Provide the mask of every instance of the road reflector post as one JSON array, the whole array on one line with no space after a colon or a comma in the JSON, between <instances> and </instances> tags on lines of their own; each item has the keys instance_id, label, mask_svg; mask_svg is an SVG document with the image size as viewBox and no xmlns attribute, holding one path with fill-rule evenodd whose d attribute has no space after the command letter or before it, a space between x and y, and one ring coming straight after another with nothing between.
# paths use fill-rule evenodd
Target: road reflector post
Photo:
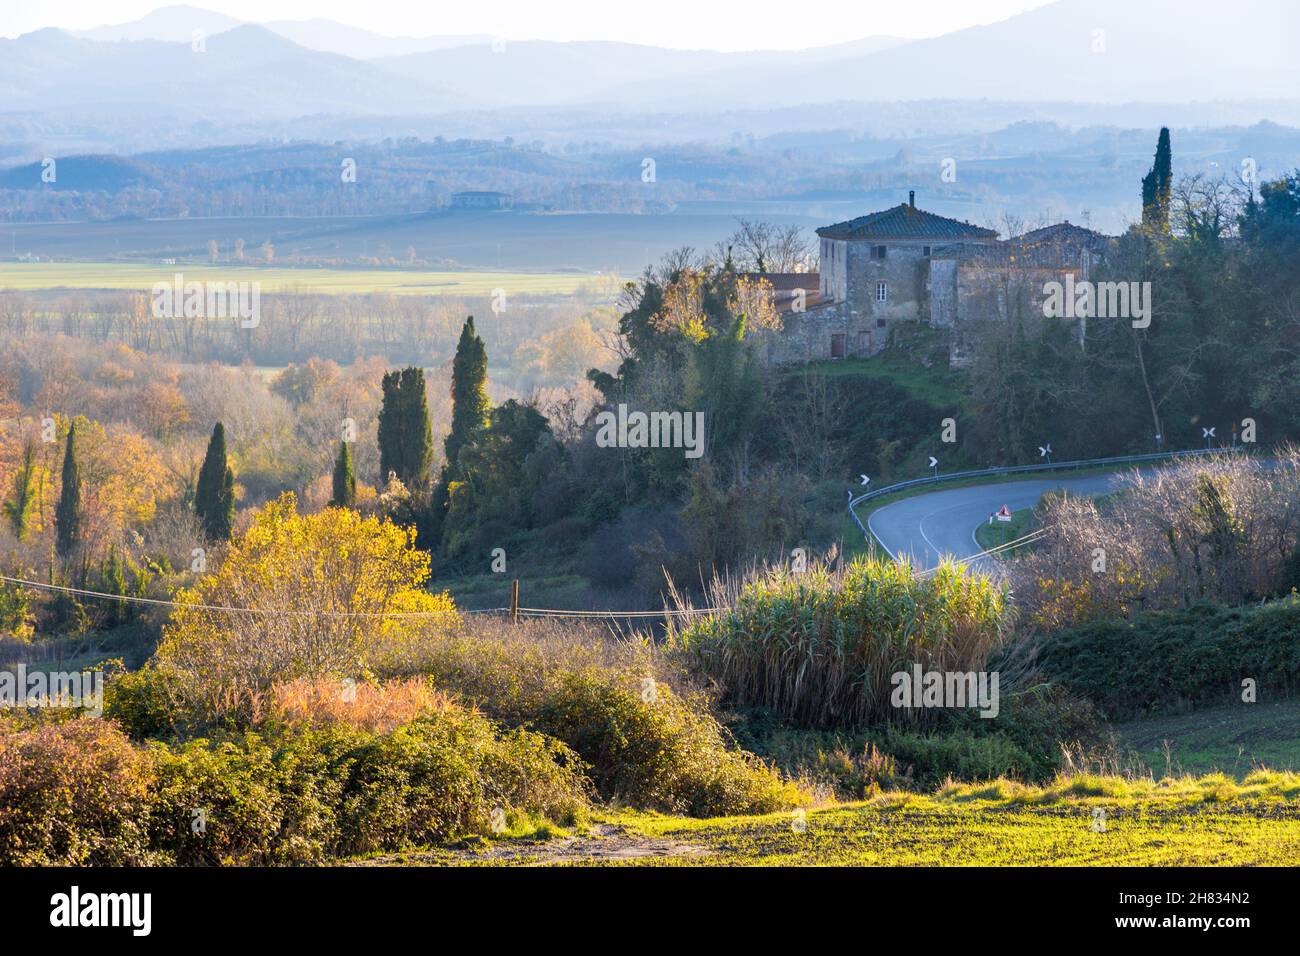
<instances>
[{"instance_id":1,"label":"road reflector post","mask_svg":"<svg viewBox=\"0 0 1300 956\"><path fill-rule=\"evenodd\" d=\"M511 595L510 610L512 623L517 624L519 617L519 593L520 583L518 579L513 579L511 589Z\"/></svg>"}]
</instances>

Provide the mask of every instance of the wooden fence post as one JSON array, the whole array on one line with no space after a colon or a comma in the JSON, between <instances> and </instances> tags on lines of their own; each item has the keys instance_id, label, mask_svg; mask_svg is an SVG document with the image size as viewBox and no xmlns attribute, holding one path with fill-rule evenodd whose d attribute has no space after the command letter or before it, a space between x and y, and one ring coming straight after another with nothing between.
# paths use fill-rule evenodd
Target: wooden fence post
<instances>
[{"instance_id":1,"label":"wooden fence post","mask_svg":"<svg viewBox=\"0 0 1300 956\"><path fill-rule=\"evenodd\" d=\"M511 601L510 610L512 623L517 624L519 617L519 593L520 583L518 579L513 579L511 589Z\"/></svg>"}]
</instances>

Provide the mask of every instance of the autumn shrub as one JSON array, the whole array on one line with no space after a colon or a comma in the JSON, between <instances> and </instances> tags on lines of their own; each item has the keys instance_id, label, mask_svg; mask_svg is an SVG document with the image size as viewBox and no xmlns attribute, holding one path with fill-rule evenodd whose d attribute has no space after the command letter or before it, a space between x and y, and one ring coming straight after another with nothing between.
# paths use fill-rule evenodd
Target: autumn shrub
<instances>
[{"instance_id":1,"label":"autumn shrub","mask_svg":"<svg viewBox=\"0 0 1300 956\"><path fill-rule=\"evenodd\" d=\"M877 748L874 742L868 741L863 746L850 749L839 747L817 750L814 763L802 769L818 784L827 785L837 794L854 800L869 798L883 791L899 789L902 778L895 757Z\"/></svg>"},{"instance_id":2,"label":"autumn shrub","mask_svg":"<svg viewBox=\"0 0 1300 956\"><path fill-rule=\"evenodd\" d=\"M728 738L701 696L684 697L650 679L592 668L560 674L536 718L538 729L565 741L589 763L591 776L603 798L617 802L667 812L704 816L745 813L766 813L803 803L800 792L765 763L738 748Z\"/></svg>"},{"instance_id":3,"label":"autumn shrub","mask_svg":"<svg viewBox=\"0 0 1300 956\"><path fill-rule=\"evenodd\" d=\"M372 732L342 723L288 733L246 733L221 740L196 739L180 744L134 745L112 721L87 719L56 722L0 732L0 864L75 865L274 865L320 863L341 855L395 850L472 834L486 834L524 819L569 825L586 818L590 792L578 757L563 744L526 729L502 730L478 713L445 707L386 732Z\"/></svg>"},{"instance_id":4,"label":"autumn shrub","mask_svg":"<svg viewBox=\"0 0 1300 956\"><path fill-rule=\"evenodd\" d=\"M947 727L953 731L981 737L1002 737L1025 755L1021 774L1001 774L1031 781L1042 781L1067 768L1066 750L1085 755L1109 752L1112 742L1102 715L1091 700L1059 683L1044 679L1040 672L1034 672L1032 677L1011 681L1012 688L1002 694L1000 713L996 720L986 720L969 711L955 712ZM1015 674L1018 666L1005 662L1000 656L990 661L990 666Z\"/></svg>"},{"instance_id":5,"label":"autumn shrub","mask_svg":"<svg viewBox=\"0 0 1300 956\"><path fill-rule=\"evenodd\" d=\"M907 788L929 793L946 780L973 781L1001 778L1031 783L1048 782L1068 767L1063 747L1085 754L1108 752L1109 741L1097 714L1088 702L1057 687L1039 683L1025 690L1003 695L1001 712L996 720L985 720L967 712L955 712L938 727L922 730L887 725L868 732L868 740L891 758L906 779Z\"/></svg>"},{"instance_id":6,"label":"autumn shrub","mask_svg":"<svg viewBox=\"0 0 1300 956\"><path fill-rule=\"evenodd\" d=\"M203 739L192 740L172 749L157 744L150 750L159 776L152 808L151 825L156 843L173 862L182 865L264 865L281 862L305 862L321 856L322 847L319 842L300 859L282 851L281 834L290 815L300 816L306 809L287 798L285 782L291 772L272 743L253 733L236 740L213 742Z\"/></svg>"},{"instance_id":7,"label":"autumn shrub","mask_svg":"<svg viewBox=\"0 0 1300 956\"><path fill-rule=\"evenodd\" d=\"M572 622L537 621L514 626L497 621L478 619L414 645L406 658L393 664L399 674L426 673L435 685L511 726L529 726L569 746L583 761L595 791L603 798L632 806L699 815L722 813L756 813L800 804L805 796L765 764L739 749L713 712L708 697L692 689L681 666L641 639L615 640L598 627Z\"/></svg>"},{"instance_id":8,"label":"autumn shrub","mask_svg":"<svg viewBox=\"0 0 1300 956\"><path fill-rule=\"evenodd\" d=\"M0 584L0 636L5 644L22 645L30 642L34 635L33 616L31 610L32 596L29 590L6 584Z\"/></svg>"},{"instance_id":9,"label":"autumn shrub","mask_svg":"<svg viewBox=\"0 0 1300 956\"><path fill-rule=\"evenodd\" d=\"M443 840L463 834L491 832L493 811L500 811L504 822L514 810L540 815L566 825L586 815L586 786L577 757L566 746L521 728L495 736L490 722L473 712L447 710L425 716L388 734L378 736L349 754L350 766L347 787L339 810L340 846L345 853L363 853Z\"/></svg>"},{"instance_id":10,"label":"autumn shrub","mask_svg":"<svg viewBox=\"0 0 1300 956\"><path fill-rule=\"evenodd\" d=\"M194 712L182 678L179 674L149 663L138 670L114 674L106 682L104 694L104 715L116 722L132 739L169 738L181 735L200 724L200 715Z\"/></svg>"},{"instance_id":11,"label":"autumn shrub","mask_svg":"<svg viewBox=\"0 0 1300 956\"><path fill-rule=\"evenodd\" d=\"M147 827L154 783L153 765L112 722L86 718L43 722L25 727L11 721L0 721L0 863L7 865L138 865L151 861Z\"/></svg>"},{"instance_id":12,"label":"autumn shrub","mask_svg":"<svg viewBox=\"0 0 1300 956\"><path fill-rule=\"evenodd\" d=\"M453 706L449 698L431 687L428 681L414 678L381 683L300 678L293 681L272 685L266 720L297 728L343 724L374 732L386 732L408 723L429 712L447 710Z\"/></svg>"},{"instance_id":13,"label":"autumn shrub","mask_svg":"<svg viewBox=\"0 0 1300 956\"><path fill-rule=\"evenodd\" d=\"M731 609L693 617L673 635L674 641L702 672L720 683L730 701L740 707L763 707L800 725L810 727L856 727L885 722L921 723L934 718L919 709L900 710L890 705L892 675L918 664L928 670L961 672L984 671L988 656L1010 636L1012 617L1008 594L986 577L949 562L940 565L932 574L921 574L909 564L862 557L837 572L816 565L799 574L779 565L759 570L741 582L716 581L708 603Z\"/></svg>"},{"instance_id":14,"label":"autumn shrub","mask_svg":"<svg viewBox=\"0 0 1300 956\"><path fill-rule=\"evenodd\" d=\"M921 732L889 727L872 736L907 777L909 788L929 792L947 779L970 781L1000 778L1023 780L1040 779L1043 775L1037 771L1033 757L1013 741L1002 735L981 735L958 732Z\"/></svg>"},{"instance_id":15,"label":"autumn shrub","mask_svg":"<svg viewBox=\"0 0 1300 956\"><path fill-rule=\"evenodd\" d=\"M178 604L156 652L158 667L176 677L195 708L215 719L251 720L258 702L276 681L359 675L377 659L400 655L411 636L443 623L449 627L458 618L450 597L428 593L423 586L429 574L429 554L414 548L414 530L347 509L331 508L314 515L298 515L295 496L287 493L255 513L248 527L232 542L220 567L177 595Z\"/></svg>"},{"instance_id":16,"label":"autumn shrub","mask_svg":"<svg viewBox=\"0 0 1300 956\"><path fill-rule=\"evenodd\" d=\"M389 659L376 670L386 679L426 675L431 683L509 724L518 726L534 720L548 697L557 675L591 667L606 668L657 677L666 676L667 662L644 641L612 639L604 629L584 622L533 620L514 625L490 616L467 618L462 625L448 630L432 628L402 654Z\"/></svg>"},{"instance_id":17,"label":"autumn shrub","mask_svg":"<svg viewBox=\"0 0 1300 956\"><path fill-rule=\"evenodd\" d=\"M180 864L245 865L316 863L342 855L394 850L471 834L491 834L496 810L504 820L525 815L566 825L584 817L588 806L586 786L574 754L556 742L524 730L500 731L480 714L444 708L386 732L374 733L342 723L281 736L250 733L225 741L192 740L176 748L153 747L158 783L150 820L155 844L168 858Z\"/></svg>"}]
</instances>

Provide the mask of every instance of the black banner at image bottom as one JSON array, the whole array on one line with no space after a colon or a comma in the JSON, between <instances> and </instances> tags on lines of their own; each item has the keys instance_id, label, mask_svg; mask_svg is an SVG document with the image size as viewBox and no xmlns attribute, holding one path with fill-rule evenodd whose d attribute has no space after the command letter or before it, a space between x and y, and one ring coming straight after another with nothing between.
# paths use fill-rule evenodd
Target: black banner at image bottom
<instances>
[{"instance_id":1,"label":"black banner at image bottom","mask_svg":"<svg viewBox=\"0 0 1300 956\"><path fill-rule=\"evenodd\" d=\"M927 869L547 867L475 869L359 866L331 868L129 869L26 868L0 870L0 906L16 939L41 937L116 940L128 946L163 941L241 942L250 938L339 943L397 929L425 933L440 923L525 941L576 920L586 933L597 928L624 935L637 926L658 936L679 916L706 932L761 939L774 922L820 920L829 915L926 927L940 936L995 919L1011 920L1017 930L1066 931L1075 939L1196 934L1227 942L1262 928L1276 932L1293 923L1294 868Z\"/></svg>"}]
</instances>

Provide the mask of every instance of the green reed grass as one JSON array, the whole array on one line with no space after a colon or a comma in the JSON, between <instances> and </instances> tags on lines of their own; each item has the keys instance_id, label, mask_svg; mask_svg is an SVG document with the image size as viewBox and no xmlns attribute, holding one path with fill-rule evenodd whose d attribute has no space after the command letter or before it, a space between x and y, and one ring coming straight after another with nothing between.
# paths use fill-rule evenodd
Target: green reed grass
<instances>
[{"instance_id":1,"label":"green reed grass","mask_svg":"<svg viewBox=\"0 0 1300 956\"><path fill-rule=\"evenodd\" d=\"M743 580L715 580L709 605L732 609L706 617L694 617L671 636L707 673L721 683L736 706L763 706L800 724L815 727L857 727L875 723L926 723L926 711L894 709L890 704L891 676L918 663L927 670L982 671L991 652L1009 637L1012 616L1007 592L988 578L949 562L925 577L908 563L864 557L835 572L822 565L797 573L780 566L758 569Z\"/></svg>"}]
</instances>

